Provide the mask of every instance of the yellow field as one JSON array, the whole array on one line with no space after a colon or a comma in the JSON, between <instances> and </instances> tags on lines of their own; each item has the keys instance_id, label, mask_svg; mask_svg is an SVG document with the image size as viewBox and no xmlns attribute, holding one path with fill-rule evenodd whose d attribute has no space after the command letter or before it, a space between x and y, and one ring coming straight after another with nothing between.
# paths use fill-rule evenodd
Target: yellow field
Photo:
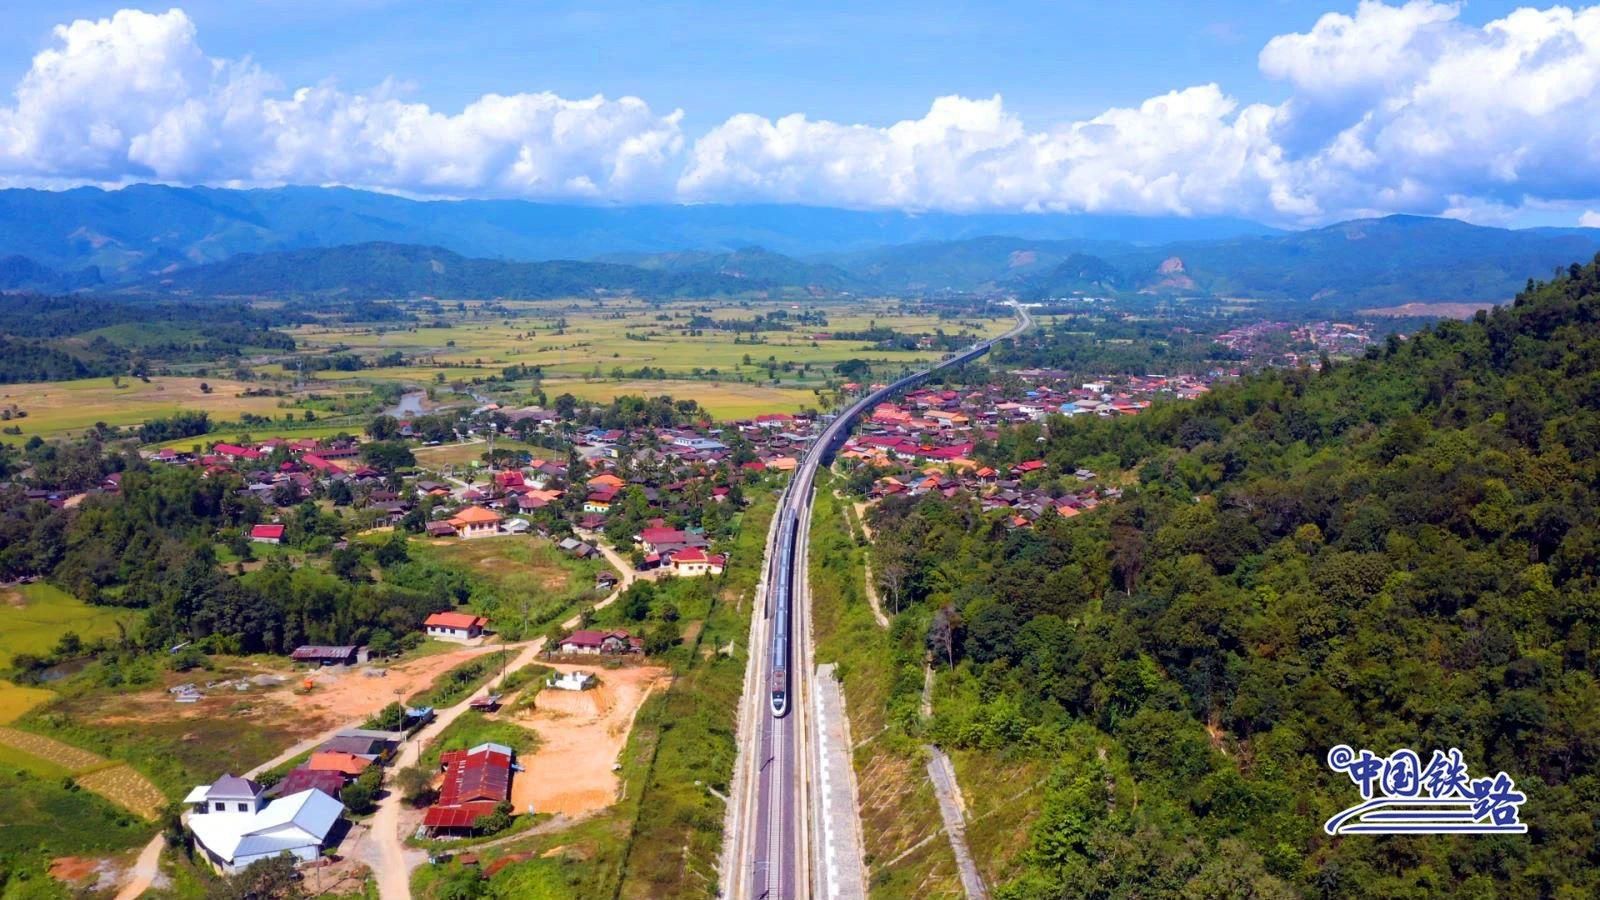
<instances>
[{"instance_id":1,"label":"yellow field","mask_svg":"<svg viewBox=\"0 0 1600 900\"><path fill-rule=\"evenodd\" d=\"M16 685L8 681L0 680L0 725L7 725L15 721L32 708L50 700L55 696L54 692L46 689Z\"/></svg>"},{"instance_id":2,"label":"yellow field","mask_svg":"<svg viewBox=\"0 0 1600 900\"><path fill-rule=\"evenodd\" d=\"M52 762L74 773L85 772L105 766L108 761L93 753L45 736L7 727L0 727L0 744Z\"/></svg>"},{"instance_id":3,"label":"yellow field","mask_svg":"<svg viewBox=\"0 0 1600 900\"><path fill-rule=\"evenodd\" d=\"M90 430L97 422L127 426L186 410L206 410L216 417L235 418L240 411L264 415L281 415L278 398L237 396L254 386L233 380L153 376L148 383L132 378L123 378L120 387L114 387L109 377L60 382L29 383L0 386L0 407L17 406L28 414L5 424L21 427L21 434L0 436L9 442L21 442L36 434L47 439ZM214 389L209 395L199 390L202 381Z\"/></svg>"},{"instance_id":4,"label":"yellow field","mask_svg":"<svg viewBox=\"0 0 1600 900\"><path fill-rule=\"evenodd\" d=\"M618 396L634 395L648 397L669 395L676 399L694 399L714 417L719 420L752 418L760 413L797 412L804 404L814 408L820 405L816 396L810 389L780 388L749 384L681 381L637 380L584 382L551 380L545 382L544 390L552 400L564 392L585 400L606 401Z\"/></svg>"},{"instance_id":5,"label":"yellow field","mask_svg":"<svg viewBox=\"0 0 1600 900\"><path fill-rule=\"evenodd\" d=\"M155 820L166 801L164 795L143 775L125 764L114 764L96 754L45 736L0 726L0 746L8 756L23 755L22 761L34 770L54 767L72 775L80 786L147 819Z\"/></svg>"},{"instance_id":6,"label":"yellow field","mask_svg":"<svg viewBox=\"0 0 1600 900\"><path fill-rule=\"evenodd\" d=\"M98 770L75 778L79 785L149 820L157 819L167 799L147 778L126 764L122 764Z\"/></svg>"}]
</instances>

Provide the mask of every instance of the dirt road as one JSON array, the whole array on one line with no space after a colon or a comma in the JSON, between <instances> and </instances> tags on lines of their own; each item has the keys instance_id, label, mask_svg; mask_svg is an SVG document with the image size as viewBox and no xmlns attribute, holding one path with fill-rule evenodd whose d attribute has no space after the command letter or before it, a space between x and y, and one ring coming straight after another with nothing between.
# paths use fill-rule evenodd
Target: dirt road
<instances>
[{"instance_id":1,"label":"dirt road","mask_svg":"<svg viewBox=\"0 0 1600 900\"><path fill-rule=\"evenodd\" d=\"M426 859L425 853L404 846L405 836L401 832L401 792L391 790L380 798L377 811L370 821L370 841L358 851L374 872L382 900L410 900L410 873ZM437 712L437 718L406 742L391 763L391 770L398 770L416 764L424 747L468 709L476 692L455 705ZM511 672L533 662L546 643L542 637L510 646L521 651L505 670ZM622 586L594 606L597 610L616 601L631 580L625 568ZM573 616L561 624L564 629L574 629L581 623L581 614Z\"/></svg>"}]
</instances>

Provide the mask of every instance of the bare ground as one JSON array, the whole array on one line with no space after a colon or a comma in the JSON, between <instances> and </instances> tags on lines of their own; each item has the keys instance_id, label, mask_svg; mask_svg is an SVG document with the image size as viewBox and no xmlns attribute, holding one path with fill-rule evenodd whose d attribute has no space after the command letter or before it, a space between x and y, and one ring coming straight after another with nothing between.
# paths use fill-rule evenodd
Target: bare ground
<instances>
[{"instance_id":1,"label":"bare ground","mask_svg":"<svg viewBox=\"0 0 1600 900\"><path fill-rule=\"evenodd\" d=\"M601 686L585 692L568 692L547 688L539 693L536 708L513 719L540 734L540 747L525 761L526 772L512 781L512 804L520 812L532 808L539 813L559 813L575 818L609 806L616 801L621 782L613 768L625 744L638 710L653 689L665 688L672 679L665 668L643 666L596 671ZM557 671L596 670L586 665L551 664Z\"/></svg>"}]
</instances>

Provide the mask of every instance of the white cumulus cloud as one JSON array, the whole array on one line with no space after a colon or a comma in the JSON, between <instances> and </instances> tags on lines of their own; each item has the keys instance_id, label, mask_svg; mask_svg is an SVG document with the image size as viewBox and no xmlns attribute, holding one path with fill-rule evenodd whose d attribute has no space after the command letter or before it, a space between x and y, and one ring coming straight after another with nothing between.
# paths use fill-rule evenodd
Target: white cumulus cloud
<instances>
[{"instance_id":1,"label":"white cumulus cloud","mask_svg":"<svg viewBox=\"0 0 1600 900\"><path fill-rule=\"evenodd\" d=\"M212 60L201 51L193 22L178 8L161 14L125 9L106 19L77 21L54 29L55 45L38 54L15 92L15 105L0 108L0 172L11 178L117 181L144 179L222 183L338 183L426 193L569 198L658 198L671 189L683 144L679 111L661 116L636 97L568 99L549 93L488 94L453 115L403 100L386 87L368 94L348 93L326 83L284 93L280 84L249 61Z\"/></svg>"},{"instance_id":2,"label":"white cumulus cloud","mask_svg":"<svg viewBox=\"0 0 1600 900\"><path fill-rule=\"evenodd\" d=\"M1600 7L1525 8L1480 26L1461 21L1462 4L1415 0L1398 5L1367 0L1348 12L1329 12L1300 33L1275 36L1260 50L1258 66L1290 92L1280 104L1246 103L1215 83L1184 87L1078 121L1025 122L999 97L938 96L921 116L887 125L835 122L803 110L775 118L740 113L689 141L682 111L658 112L638 97L570 99L550 93L485 94L456 112L409 100L391 84L356 93L330 83L287 87L250 60L213 59L202 51L194 24L181 9L159 14L130 10L60 26L0 110L0 185L158 180L223 184L334 183L423 194L608 200L767 201L920 210L1043 210L1250 216L1281 224L1308 224L1361 215L1411 211L1508 222L1527 209L1576 217L1600 202Z\"/></svg>"}]
</instances>

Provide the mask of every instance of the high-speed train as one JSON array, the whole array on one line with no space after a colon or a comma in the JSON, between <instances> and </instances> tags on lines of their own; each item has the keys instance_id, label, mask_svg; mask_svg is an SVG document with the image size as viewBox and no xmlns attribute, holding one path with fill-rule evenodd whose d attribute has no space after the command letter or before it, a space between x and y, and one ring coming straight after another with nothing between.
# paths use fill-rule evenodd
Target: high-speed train
<instances>
[{"instance_id":1,"label":"high-speed train","mask_svg":"<svg viewBox=\"0 0 1600 900\"><path fill-rule=\"evenodd\" d=\"M781 718L787 714L789 689L788 678L788 666L790 654L791 591L798 516L791 511L781 526L777 555L771 581L772 601L769 607L773 618L771 628L771 709L773 716Z\"/></svg>"},{"instance_id":2,"label":"high-speed train","mask_svg":"<svg viewBox=\"0 0 1600 900\"><path fill-rule=\"evenodd\" d=\"M772 617L770 656L771 668L770 703L773 716L780 718L788 713L790 689L788 671L790 656L791 599L794 576L795 544L799 518L805 507L803 502L793 509L790 504L791 497L811 489L808 481L803 485L793 483L779 504L787 517L780 526L778 550L770 575L769 613ZM818 454L822 465L826 465L847 436L853 418L890 396L926 380L935 369L962 365L988 352L995 341L985 341L973 345L930 369L909 374L857 401L850 410L827 428L818 444L807 451L804 458ZM1008 336L1026 327L1026 320ZM800 473L808 471L802 463Z\"/></svg>"}]
</instances>

